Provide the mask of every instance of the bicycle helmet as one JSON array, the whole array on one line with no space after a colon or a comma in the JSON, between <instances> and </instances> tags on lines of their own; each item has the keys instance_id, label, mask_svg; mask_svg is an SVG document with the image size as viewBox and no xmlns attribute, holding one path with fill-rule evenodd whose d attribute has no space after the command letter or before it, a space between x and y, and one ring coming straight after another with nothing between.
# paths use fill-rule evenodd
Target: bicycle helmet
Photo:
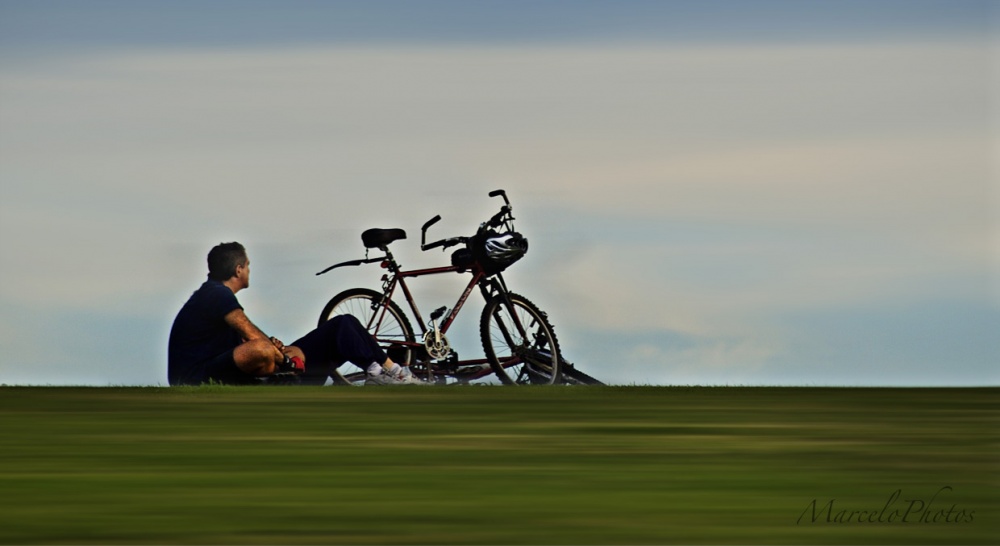
<instances>
[{"instance_id":1,"label":"bicycle helmet","mask_svg":"<svg viewBox=\"0 0 1000 546\"><path fill-rule=\"evenodd\" d=\"M518 234L509 234L509 233L486 239L485 244L486 255L492 260L496 262L507 263L512 263L520 258L526 253L527 247L527 241Z\"/></svg>"},{"instance_id":2,"label":"bicycle helmet","mask_svg":"<svg viewBox=\"0 0 1000 546\"><path fill-rule=\"evenodd\" d=\"M489 274L494 274L502 271L520 259L526 254L528 247L528 241L518 232L498 233L492 230L488 230L477 235L473 242L473 253L485 271Z\"/></svg>"}]
</instances>

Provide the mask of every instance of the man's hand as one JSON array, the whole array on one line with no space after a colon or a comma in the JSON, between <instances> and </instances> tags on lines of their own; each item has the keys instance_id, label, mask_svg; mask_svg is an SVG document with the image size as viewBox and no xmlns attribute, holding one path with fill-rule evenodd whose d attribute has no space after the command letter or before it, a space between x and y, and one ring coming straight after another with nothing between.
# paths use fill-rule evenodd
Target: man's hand
<instances>
[{"instance_id":1,"label":"man's hand","mask_svg":"<svg viewBox=\"0 0 1000 546\"><path fill-rule=\"evenodd\" d=\"M305 372L305 368L304 355L301 350L295 347L285 347L283 352L284 356L283 362L276 367L275 375L299 375Z\"/></svg>"},{"instance_id":2,"label":"man's hand","mask_svg":"<svg viewBox=\"0 0 1000 546\"><path fill-rule=\"evenodd\" d=\"M283 348L281 350L284 355L290 358L298 358L305 362L306 358L303 351L297 347L293 346L282 346Z\"/></svg>"},{"instance_id":3,"label":"man's hand","mask_svg":"<svg viewBox=\"0 0 1000 546\"><path fill-rule=\"evenodd\" d=\"M280 351L284 351L285 347L285 346L280 340L275 337L270 337L270 340L273 345Z\"/></svg>"}]
</instances>

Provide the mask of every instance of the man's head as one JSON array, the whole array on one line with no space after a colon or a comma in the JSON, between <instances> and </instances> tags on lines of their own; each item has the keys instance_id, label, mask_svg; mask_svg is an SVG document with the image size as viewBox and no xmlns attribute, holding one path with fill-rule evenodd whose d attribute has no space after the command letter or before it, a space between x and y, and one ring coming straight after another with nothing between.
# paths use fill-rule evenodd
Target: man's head
<instances>
[{"instance_id":1,"label":"man's head","mask_svg":"<svg viewBox=\"0 0 1000 546\"><path fill-rule=\"evenodd\" d=\"M245 248L238 242L220 244L210 250L207 258L209 271L208 275L210 279L222 282L235 278L243 284L243 288L249 287L249 261Z\"/></svg>"}]
</instances>

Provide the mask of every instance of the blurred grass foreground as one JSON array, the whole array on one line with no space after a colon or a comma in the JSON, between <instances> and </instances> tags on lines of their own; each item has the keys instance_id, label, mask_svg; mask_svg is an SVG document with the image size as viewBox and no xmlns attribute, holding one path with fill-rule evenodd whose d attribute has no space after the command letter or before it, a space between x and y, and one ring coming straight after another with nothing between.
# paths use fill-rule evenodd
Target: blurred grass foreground
<instances>
[{"instance_id":1,"label":"blurred grass foreground","mask_svg":"<svg viewBox=\"0 0 1000 546\"><path fill-rule=\"evenodd\" d=\"M199 388L0 388L0 543L253 544L725 544L985 544L998 543L1000 389L655 388L565 387L523 388L410 388L203 387Z\"/></svg>"}]
</instances>

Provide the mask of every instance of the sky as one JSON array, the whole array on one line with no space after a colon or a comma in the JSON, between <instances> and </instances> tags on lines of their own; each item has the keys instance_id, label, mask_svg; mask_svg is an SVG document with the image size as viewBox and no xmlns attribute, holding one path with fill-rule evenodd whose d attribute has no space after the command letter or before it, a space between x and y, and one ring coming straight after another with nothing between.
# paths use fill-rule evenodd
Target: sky
<instances>
[{"instance_id":1,"label":"sky","mask_svg":"<svg viewBox=\"0 0 1000 546\"><path fill-rule=\"evenodd\" d=\"M410 236L392 247L405 268L447 264L448 254L419 251L419 225L439 213L433 236L469 235L499 207L490 190L506 189L530 253L504 275L510 286L548 312L568 361L606 383L670 385L945 386L998 385L1000 352L1000 4L986 1L366 1L0 1L0 385L166 385L166 339L175 313L206 276L205 255L217 243L236 240L247 246L252 263L251 288L238 294L249 316L265 331L289 342L313 327L326 301L344 288L379 285L380 269L355 268L314 276L330 264L363 256L360 233L369 227L403 227ZM476 327L482 302L474 296L449 338L464 359L482 355ZM446 276L413 284L424 310L455 303L465 278Z\"/></svg>"}]
</instances>

